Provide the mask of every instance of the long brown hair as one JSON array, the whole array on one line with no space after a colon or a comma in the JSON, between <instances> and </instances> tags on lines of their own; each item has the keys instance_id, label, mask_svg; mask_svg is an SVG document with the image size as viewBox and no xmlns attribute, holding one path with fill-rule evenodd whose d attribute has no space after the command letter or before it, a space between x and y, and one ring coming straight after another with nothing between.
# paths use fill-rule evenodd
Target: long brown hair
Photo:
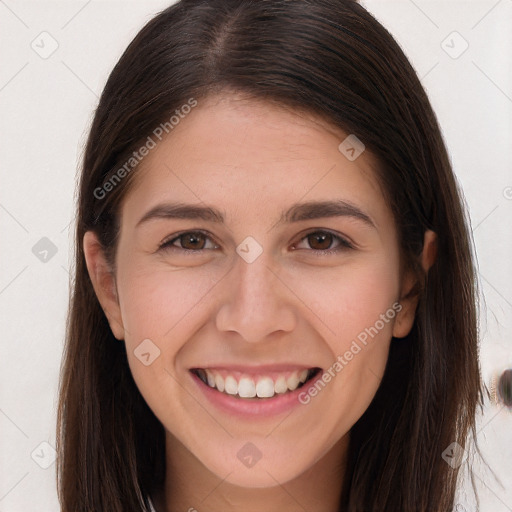
<instances>
[{"instance_id":1,"label":"long brown hair","mask_svg":"<svg viewBox=\"0 0 512 512\"><path fill-rule=\"evenodd\" d=\"M102 197L97 192L155 129L192 97L198 102L216 92L234 91L320 116L361 140L379 162L378 177L397 226L403 264L417 271L419 303L413 328L406 338L392 340L385 376L370 406L351 430L347 477L340 485L343 489L340 511L447 512L453 507L458 472L444 461L441 454L453 441L464 447L470 433L475 434L475 412L483 400L478 361L476 278L469 223L434 112L423 88L407 58L387 30L354 0L181 0L153 18L132 41L108 78L94 117L84 155L80 179L76 231L76 258L61 375L57 433L57 484L63 512L149 510L147 497L165 483L165 430L144 401L132 378L124 344L115 340L89 280L82 245L85 231L96 232L110 260L114 261L119 223L119 206L137 172L135 167ZM438 234L438 259L426 275L417 262L427 228Z\"/></svg>"}]
</instances>

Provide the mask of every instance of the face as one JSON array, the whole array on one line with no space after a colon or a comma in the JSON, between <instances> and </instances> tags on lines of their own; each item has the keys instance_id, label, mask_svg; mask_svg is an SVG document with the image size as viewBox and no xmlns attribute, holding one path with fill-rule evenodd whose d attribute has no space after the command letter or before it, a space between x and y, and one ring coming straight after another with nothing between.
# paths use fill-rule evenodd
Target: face
<instances>
[{"instance_id":1,"label":"face","mask_svg":"<svg viewBox=\"0 0 512 512\"><path fill-rule=\"evenodd\" d=\"M318 119L266 104L231 96L220 96L200 102L143 160L134 183L122 205L120 234L116 256L115 280L108 284L106 265L91 232L83 240L89 271L116 338L124 340L133 377L145 400L166 429L168 440L214 474L240 486L261 487L283 483L300 475L337 446L368 407L377 390L385 368L392 335L403 337L410 330L414 306L401 298L412 284L401 271L395 222L374 175L375 162L367 151L350 160L338 147L348 135Z\"/></svg>"}]
</instances>

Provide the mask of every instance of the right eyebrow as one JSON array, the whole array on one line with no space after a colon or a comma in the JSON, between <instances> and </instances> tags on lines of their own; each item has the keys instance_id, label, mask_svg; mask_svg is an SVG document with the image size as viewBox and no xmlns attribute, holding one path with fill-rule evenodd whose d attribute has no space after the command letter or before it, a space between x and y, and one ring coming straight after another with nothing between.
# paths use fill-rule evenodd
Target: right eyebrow
<instances>
[{"instance_id":1,"label":"right eyebrow","mask_svg":"<svg viewBox=\"0 0 512 512\"><path fill-rule=\"evenodd\" d=\"M152 219L196 219L219 223L225 223L224 215L218 210L211 207L199 206L191 204L175 203L162 203L152 208L140 219L136 225L136 227Z\"/></svg>"}]
</instances>

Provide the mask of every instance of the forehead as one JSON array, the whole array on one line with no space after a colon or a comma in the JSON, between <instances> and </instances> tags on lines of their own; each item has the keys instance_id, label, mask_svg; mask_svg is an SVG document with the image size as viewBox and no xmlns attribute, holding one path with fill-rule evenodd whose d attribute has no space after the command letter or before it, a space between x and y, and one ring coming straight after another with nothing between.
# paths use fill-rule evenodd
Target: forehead
<instances>
[{"instance_id":1,"label":"forehead","mask_svg":"<svg viewBox=\"0 0 512 512\"><path fill-rule=\"evenodd\" d=\"M349 135L312 114L297 113L288 108L235 96L218 96L202 101L171 130L143 160L137 169L133 185L125 200L122 214L125 221L133 221L146 207L168 200L178 200L195 203L204 202L220 206L233 221L244 211L260 216L264 213L281 212L286 204L303 200L345 199L365 207L377 219L389 213L375 173L376 161L367 150L351 162L338 148Z\"/></svg>"}]
</instances>

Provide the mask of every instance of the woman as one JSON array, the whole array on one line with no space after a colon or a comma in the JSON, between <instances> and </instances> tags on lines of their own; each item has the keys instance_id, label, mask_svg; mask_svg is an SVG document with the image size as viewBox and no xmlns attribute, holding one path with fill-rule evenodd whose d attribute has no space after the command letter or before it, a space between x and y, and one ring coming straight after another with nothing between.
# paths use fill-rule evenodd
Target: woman
<instances>
[{"instance_id":1,"label":"woman","mask_svg":"<svg viewBox=\"0 0 512 512\"><path fill-rule=\"evenodd\" d=\"M478 364L475 276L469 231L459 192L434 113L414 71L392 36L357 2L349 0L204 1L182 0L150 20L129 46L107 80L90 132L81 173L76 236L76 269L61 380L57 441L59 493L63 511L279 510L445 512L454 508L457 477L469 433L474 435L474 414L482 399Z\"/></svg>"}]
</instances>

